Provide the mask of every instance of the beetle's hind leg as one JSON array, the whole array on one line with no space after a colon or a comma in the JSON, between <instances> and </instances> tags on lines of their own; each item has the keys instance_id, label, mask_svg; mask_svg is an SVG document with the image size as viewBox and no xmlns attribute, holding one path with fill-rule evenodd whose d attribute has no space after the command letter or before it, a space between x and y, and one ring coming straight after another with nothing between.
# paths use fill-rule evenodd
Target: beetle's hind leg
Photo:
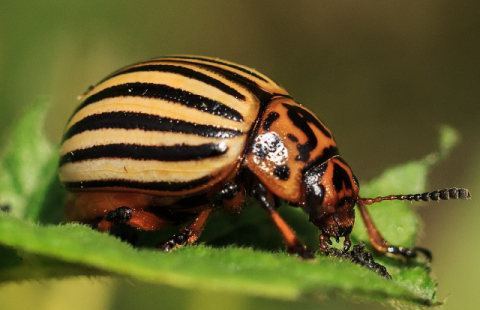
<instances>
[{"instance_id":1,"label":"beetle's hind leg","mask_svg":"<svg viewBox=\"0 0 480 310\"><path fill-rule=\"evenodd\" d=\"M133 209L129 207L122 206L114 210L108 212L105 216L99 223L97 227L98 231L110 231L114 225L123 224L136 228L140 230L148 231L152 231L164 229L170 227L174 223L145 210L137 209Z\"/></svg>"}]
</instances>

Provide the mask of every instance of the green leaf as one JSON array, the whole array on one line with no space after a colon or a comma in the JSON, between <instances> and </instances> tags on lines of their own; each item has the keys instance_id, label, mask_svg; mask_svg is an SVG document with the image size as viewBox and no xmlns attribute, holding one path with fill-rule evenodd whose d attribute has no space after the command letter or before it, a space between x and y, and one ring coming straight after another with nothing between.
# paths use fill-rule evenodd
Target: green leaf
<instances>
[{"instance_id":1,"label":"green leaf","mask_svg":"<svg viewBox=\"0 0 480 310\"><path fill-rule=\"evenodd\" d=\"M4 148L0 160L0 204L5 211L0 213L0 281L18 281L29 279L61 278L76 275L120 275L137 278L144 281L194 289L218 290L279 299L319 298L328 295L416 306L434 305L436 284L429 276L429 266L421 260L406 262L379 255L375 256L376 261L386 266L394 280L388 281L367 269L343 260L318 255L315 260L306 261L285 254L279 233L261 209L255 205L249 206L239 215L231 215L221 212L214 214L200 240L200 245L186 247L167 253L145 248L136 248L110 235L97 232L84 225L72 224L60 224L64 193L56 176L57 148L48 143L41 131L47 105L42 103L27 112L12 132L9 144ZM389 169L375 180L362 184L361 193L363 197L390 194L416 193L424 190L428 172L437 161L447 155L458 139L454 129L446 127L441 131L440 150L420 160ZM413 245L420 223L410 207L410 203L396 201L369 206L372 217L383 234L392 244ZM279 211L294 228L302 240L312 248L318 248L318 232L299 209L283 206ZM353 242L368 241L363 224L358 218L352 237ZM162 238L176 231L160 232Z\"/></svg>"},{"instance_id":2,"label":"green leaf","mask_svg":"<svg viewBox=\"0 0 480 310\"><path fill-rule=\"evenodd\" d=\"M42 130L47 109L47 104L42 102L27 112L14 128L5 147L2 151L0 159L0 205L9 209L9 214L18 218L37 220L41 219L45 222L57 222L62 218L59 206L63 196L56 172L57 163L56 148L48 142ZM53 210L48 206L55 206Z\"/></svg>"}]
</instances>

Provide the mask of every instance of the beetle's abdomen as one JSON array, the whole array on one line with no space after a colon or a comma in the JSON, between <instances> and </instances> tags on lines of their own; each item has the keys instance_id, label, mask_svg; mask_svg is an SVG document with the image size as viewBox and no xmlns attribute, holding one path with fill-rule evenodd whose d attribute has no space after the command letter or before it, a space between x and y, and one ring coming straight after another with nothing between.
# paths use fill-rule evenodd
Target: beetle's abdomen
<instances>
[{"instance_id":1,"label":"beetle's abdomen","mask_svg":"<svg viewBox=\"0 0 480 310\"><path fill-rule=\"evenodd\" d=\"M181 57L161 58L133 65L117 71L97 85L86 94L67 124L63 138L59 166L60 179L70 190L128 190L153 192L157 194L182 195L202 190L235 172L243 155L246 141L260 110L259 94L268 92L281 94L286 92L267 78L253 70L226 62L205 58L183 56Z\"/></svg>"}]
</instances>

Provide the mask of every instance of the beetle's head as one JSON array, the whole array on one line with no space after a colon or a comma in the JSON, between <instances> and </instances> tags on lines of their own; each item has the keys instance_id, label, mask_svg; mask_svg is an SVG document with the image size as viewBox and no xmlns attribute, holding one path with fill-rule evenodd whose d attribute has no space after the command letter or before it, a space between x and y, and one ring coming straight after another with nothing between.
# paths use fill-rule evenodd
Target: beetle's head
<instances>
[{"instance_id":1,"label":"beetle's head","mask_svg":"<svg viewBox=\"0 0 480 310\"><path fill-rule=\"evenodd\" d=\"M352 230L355 219L355 212L354 207L358 197L359 187L358 183L350 168L343 159L337 156L331 158L327 161L313 167L305 173L304 183L306 188L304 209L310 216L310 221L322 231L323 238L325 238L329 241L331 237L335 238L337 242L340 237L348 237Z\"/></svg>"}]
</instances>

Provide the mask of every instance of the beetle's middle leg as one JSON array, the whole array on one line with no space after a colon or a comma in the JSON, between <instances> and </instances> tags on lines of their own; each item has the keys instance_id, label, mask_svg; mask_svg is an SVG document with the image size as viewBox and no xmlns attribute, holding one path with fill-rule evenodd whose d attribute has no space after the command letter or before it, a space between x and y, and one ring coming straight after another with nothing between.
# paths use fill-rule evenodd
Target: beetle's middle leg
<instances>
[{"instance_id":1,"label":"beetle's middle leg","mask_svg":"<svg viewBox=\"0 0 480 310\"><path fill-rule=\"evenodd\" d=\"M282 235L287 248L288 254L294 254L298 255L303 258L315 258L312 252L306 248L303 244L298 238L294 232L278 213L276 210L275 200L273 195L267 190L265 188L262 184L257 184L253 190L253 194L256 199L261 206L266 210L277 227L280 231Z\"/></svg>"},{"instance_id":2,"label":"beetle's middle leg","mask_svg":"<svg viewBox=\"0 0 480 310\"><path fill-rule=\"evenodd\" d=\"M160 247L167 251L186 244L192 244L199 238L202 231L207 222L208 219L214 209L220 207L230 212L236 213L240 211L243 204L244 196L245 192L244 187L234 182L229 182L215 196L210 199L209 203L201 207L200 211L194 221L181 229L180 233L172 237L165 242Z\"/></svg>"},{"instance_id":3,"label":"beetle's middle leg","mask_svg":"<svg viewBox=\"0 0 480 310\"><path fill-rule=\"evenodd\" d=\"M199 237L212 211L212 207L205 207L192 222L181 229L180 233L170 238L164 243L159 247L166 251L169 251L177 247L185 245L194 243Z\"/></svg>"}]
</instances>

